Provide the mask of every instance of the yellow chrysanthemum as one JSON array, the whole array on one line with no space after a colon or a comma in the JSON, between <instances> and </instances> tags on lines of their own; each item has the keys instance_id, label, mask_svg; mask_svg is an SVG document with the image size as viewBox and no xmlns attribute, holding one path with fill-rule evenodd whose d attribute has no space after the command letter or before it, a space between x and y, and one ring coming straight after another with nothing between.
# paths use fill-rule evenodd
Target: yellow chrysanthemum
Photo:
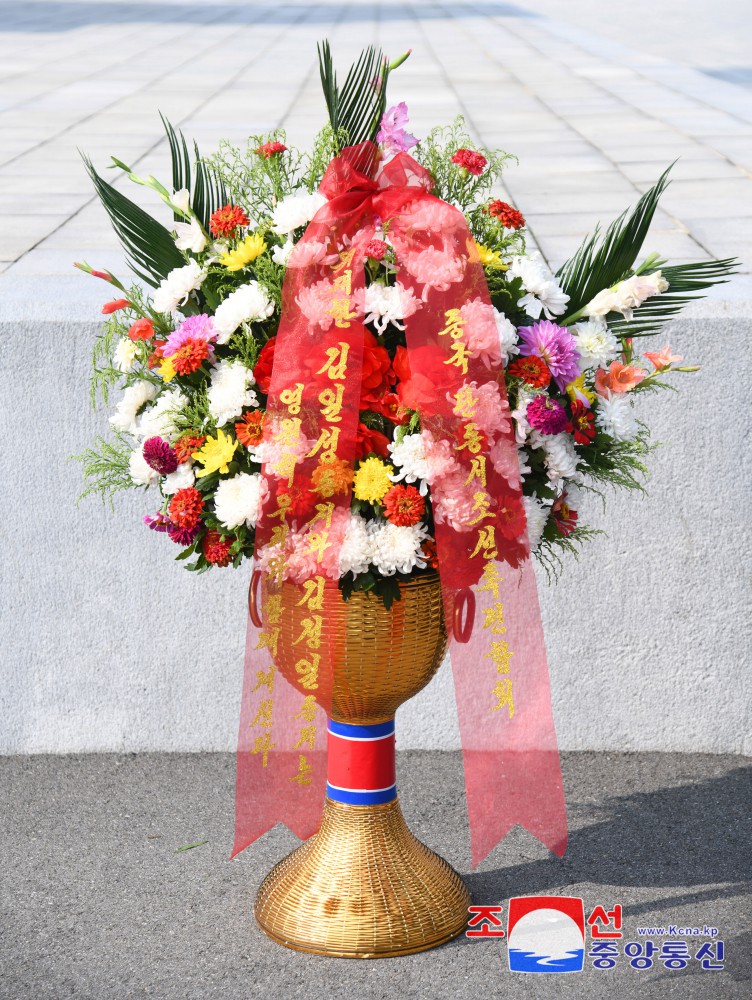
<instances>
[{"instance_id":1,"label":"yellow chrysanthemum","mask_svg":"<svg viewBox=\"0 0 752 1000\"><path fill-rule=\"evenodd\" d=\"M393 484L389 477L393 470L392 465L387 465L380 459L376 457L370 457L361 463L354 476L353 485L353 492L357 499L373 503L381 501L385 494Z\"/></svg>"},{"instance_id":2,"label":"yellow chrysanthemum","mask_svg":"<svg viewBox=\"0 0 752 1000\"><path fill-rule=\"evenodd\" d=\"M218 428L216 438L208 437L201 449L193 454L194 460L205 468L196 477L201 478L217 471L224 473L229 472L229 463L232 459L237 447L237 441L232 439Z\"/></svg>"},{"instance_id":3,"label":"yellow chrysanthemum","mask_svg":"<svg viewBox=\"0 0 752 1000\"><path fill-rule=\"evenodd\" d=\"M157 368L159 374L165 383L170 382L177 374L171 359L169 357L161 360Z\"/></svg>"},{"instance_id":4,"label":"yellow chrysanthemum","mask_svg":"<svg viewBox=\"0 0 752 1000\"><path fill-rule=\"evenodd\" d=\"M496 269L506 270L509 266L504 263L499 253L484 245L474 241L479 258L481 264L485 267Z\"/></svg>"},{"instance_id":5,"label":"yellow chrysanthemum","mask_svg":"<svg viewBox=\"0 0 752 1000\"><path fill-rule=\"evenodd\" d=\"M235 249L227 252L219 258L219 262L229 271L238 271L254 261L267 249L267 245L262 236L258 234L250 234Z\"/></svg>"},{"instance_id":6,"label":"yellow chrysanthemum","mask_svg":"<svg viewBox=\"0 0 752 1000\"><path fill-rule=\"evenodd\" d=\"M566 393L572 402L580 401L581 402L586 402L586 405L592 405L596 398L596 394L585 387L584 374L581 374L578 378L566 385Z\"/></svg>"}]
</instances>

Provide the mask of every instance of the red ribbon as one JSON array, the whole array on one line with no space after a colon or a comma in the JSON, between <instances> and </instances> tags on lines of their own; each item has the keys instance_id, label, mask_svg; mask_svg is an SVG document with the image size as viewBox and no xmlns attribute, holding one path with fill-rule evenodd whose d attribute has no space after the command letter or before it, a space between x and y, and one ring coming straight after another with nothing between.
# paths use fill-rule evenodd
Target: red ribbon
<instances>
[{"instance_id":1,"label":"red ribbon","mask_svg":"<svg viewBox=\"0 0 752 1000\"><path fill-rule=\"evenodd\" d=\"M435 521L435 534L461 734L474 867L517 822L560 856L566 847L566 813L551 707L543 632L527 536L515 440L506 394L495 317L477 250L462 212L431 195L431 175L406 153L377 166L376 148L366 144L346 149L330 163L319 189L328 198L295 248L287 272L266 414L264 479L269 493L257 529L257 563L269 574L269 552L284 550L284 572L301 584L320 573L337 579L341 541L350 506L349 489L329 495L323 514L316 489L322 455L351 467L355 463L364 378L365 312L364 249L377 230L387 232L397 258L408 353L400 357L401 401L420 412ZM322 716L333 663L325 657L318 665L317 707L277 675L270 684L274 623L249 624L237 767L235 855L280 820L303 839L318 829L325 781L325 729ZM300 431L293 460L280 456L281 433L293 419ZM327 548L313 554L308 540L321 535L326 526ZM339 395L337 405L324 406L329 394Z\"/></svg>"}]
</instances>

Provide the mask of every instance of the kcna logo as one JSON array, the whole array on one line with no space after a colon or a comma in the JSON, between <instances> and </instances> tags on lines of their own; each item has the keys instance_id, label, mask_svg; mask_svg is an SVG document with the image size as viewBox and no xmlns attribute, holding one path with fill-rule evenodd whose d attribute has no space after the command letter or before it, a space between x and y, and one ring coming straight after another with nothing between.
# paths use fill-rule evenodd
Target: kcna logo
<instances>
[{"instance_id":1,"label":"kcna logo","mask_svg":"<svg viewBox=\"0 0 752 1000\"><path fill-rule=\"evenodd\" d=\"M561 896L532 896L512 898L509 903L507 935L509 966L511 972L542 973L582 972L584 966L585 932L584 906L581 898Z\"/></svg>"}]
</instances>

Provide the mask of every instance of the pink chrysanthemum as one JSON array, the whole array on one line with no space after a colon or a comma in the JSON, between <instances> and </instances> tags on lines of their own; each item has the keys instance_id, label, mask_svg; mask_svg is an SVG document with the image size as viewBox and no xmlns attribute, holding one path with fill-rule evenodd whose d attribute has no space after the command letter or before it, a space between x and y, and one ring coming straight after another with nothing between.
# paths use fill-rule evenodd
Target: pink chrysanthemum
<instances>
[{"instance_id":1,"label":"pink chrysanthemum","mask_svg":"<svg viewBox=\"0 0 752 1000\"><path fill-rule=\"evenodd\" d=\"M178 461L176 452L167 441L157 436L145 440L143 447L143 458L149 466L161 475L169 475L177 469Z\"/></svg>"},{"instance_id":2,"label":"pink chrysanthemum","mask_svg":"<svg viewBox=\"0 0 752 1000\"><path fill-rule=\"evenodd\" d=\"M171 359L174 369L182 376L199 369L205 360L212 364L214 360L214 349L213 345L217 338L211 317L205 314L187 317L174 332L170 334L162 349L162 356Z\"/></svg>"},{"instance_id":3,"label":"pink chrysanthemum","mask_svg":"<svg viewBox=\"0 0 752 1000\"><path fill-rule=\"evenodd\" d=\"M153 516L149 515L144 516L143 521L150 529L159 532L167 532L171 521L166 514L160 511L154 514Z\"/></svg>"},{"instance_id":4,"label":"pink chrysanthemum","mask_svg":"<svg viewBox=\"0 0 752 1000\"><path fill-rule=\"evenodd\" d=\"M172 541L182 546L189 546L194 542L201 528L200 522L191 527L181 527L171 522L167 528L167 532Z\"/></svg>"},{"instance_id":5,"label":"pink chrysanthemum","mask_svg":"<svg viewBox=\"0 0 752 1000\"><path fill-rule=\"evenodd\" d=\"M566 429L567 417L564 408L556 401L544 394L539 394L527 405L526 418L531 427L546 435L551 435L561 433Z\"/></svg>"},{"instance_id":6,"label":"pink chrysanthemum","mask_svg":"<svg viewBox=\"0 0 752 1000\"><path fill-rule=\"evenodd\" d=\"M563 391L568 383L577 378L580 373L578 361L579 355L575 339L567 329L547 320L542 320L529 327L522 327L517 330L520 343L519 352L522 356L536 356L542 358L548 367L559 389Z\"/></svg>"}]
</instances>

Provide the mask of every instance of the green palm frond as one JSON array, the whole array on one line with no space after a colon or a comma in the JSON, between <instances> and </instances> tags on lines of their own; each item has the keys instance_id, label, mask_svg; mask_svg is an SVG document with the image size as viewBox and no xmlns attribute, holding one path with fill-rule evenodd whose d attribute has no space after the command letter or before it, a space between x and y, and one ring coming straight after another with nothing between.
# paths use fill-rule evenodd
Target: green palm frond
<instances>
[{"instance_id":1,"label":"green palm frond","mask_svg":"<svg viewBox=\"0 0 752 1000\"><path fill-rule=\"evenodd\" d=\"M203 161L197 145L194 141L195 167L195 175L193 175L191 160L187 143L182 130L177 129L160 113L171 150L173 190L188 189L191 193L191 207L204 228L208 229L211 215L230 200L227 191L223 183L214 170ZM190 184L193 176L193 188Z\"/></svg>"},{"instance_id":2,"label":"green palm frond","mask_svg":"<svg viewBox=\"0 0 752 1000\"><path fill-rule=\"evenodd\" d=\"M370 45L362 51L358 59L349 69L343 86L339 87L328 40L318 46L321 80L332 129L335 135L345 134L347 138L347 144L352 145L375 139L386 104L386 89L389 72L389 66L381 51Z\"/></svg>"},{"instance_id":3,"label":"green palm frond","mask_svg":"<svg viewBox=\"0 0 752 1000\"><path fill-rule=\"evenodd\" d=\"M730 275L734 273L738 262L736 258L672 265L661 267L661 275L669 282L669 289L665 292L647 299L635 310L632 321L621 318L614 319L611 313L608 324L616 336L622 338L654 335L659 332L661 326L679 312L690 302L703 296L691 293L700 292L718 283L724 283Z\"/></svg>"},{"instance_id":4,"label":"green palm frond","mask_svg":"<svg viewBox=\"0 0 752 1000\"><path fill-rule=\"evenodd\" d=\"M602 290L612 286L629 275L643 244L660 198L668 183L670 165L661 176L656 184L641 197L631 213L627 210L609 225L604 234L597 227L593 234L586 238L574 256L564 263L557 273L562 289L571 297L568 306L570 315L577 313Z\"/></svg>"},{"instance_id":5,"label":"green palm frond","mask_svg":"<svg viewBox=\"0 0 752 1000\"><path fill-rule=\"evenodd\" d=\"M109 217L125 251L130 265L135 274L146 283L156 287L171 270L184 266L185 260L175 245L173 236L163 225L119 191L106 182L96 171L90 159L83 154L83 160L98 195Z\"/></svg>"}]
</instances>

